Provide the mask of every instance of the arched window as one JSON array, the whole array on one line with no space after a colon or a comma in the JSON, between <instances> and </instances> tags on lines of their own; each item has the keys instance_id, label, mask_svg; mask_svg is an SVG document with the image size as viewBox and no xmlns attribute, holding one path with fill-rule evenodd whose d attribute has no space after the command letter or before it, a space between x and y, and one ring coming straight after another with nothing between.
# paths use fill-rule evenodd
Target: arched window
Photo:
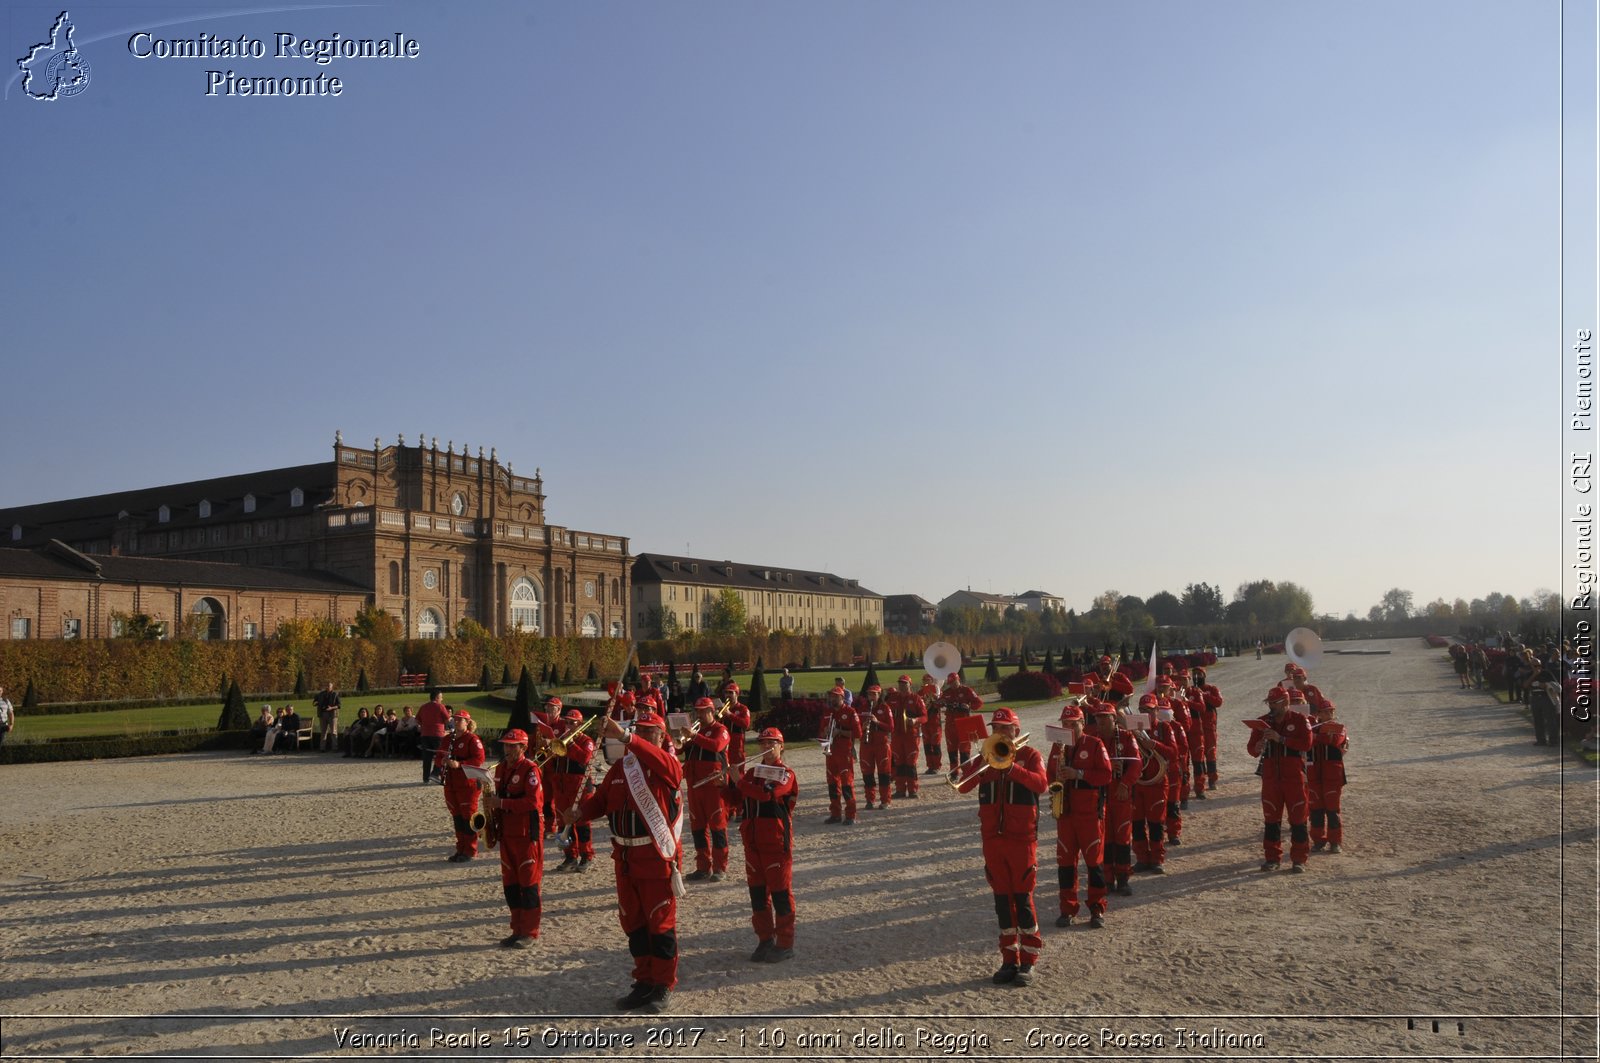
<instances>
[{"instance_id":1,"label":"arched window","mask_svg":"<svg viewBox=\"0 0 1600 1063\"><path fill-rule=\"evenodd\" d=\"M20 541L23 534L23 527L19 524L13 524L11 531L11 537L13 541Z\"/></svg>"},{"instance_id":2,"label":"arched window","mask_svg":"<svg viewBox=\"0 0 1600 1063\"><path fill-rule=\"evenodd\" d=\"M195 636L203 640L220 640L225 638L226 630L225 612L221 604L215 598L205 597L198 600L193 607L193 613L198 619L195 628Z\"/></svg>"},{"instance_id":3,"label":"arched window","mask_svg":"<svg viewBox=\"0 0 1600 1063\"><path fill-rule=\"evenodd\" d=\"M388 563L389 592L392 596L401 594L401 577L400 566L397 561L392 561Z\"/></svg>"},{"instance_id":4,"label":"arched window","mask_svg":"<svg viewBox=\"0 0 1600 1063\"><path fill-rule=\"evenodd\" d=\"M527 578L522 576L511 587L510 599L511 603L510 614L512 630L538 633L542 631L542 605L537 585Z\"/></svg>"},{"instance_id":5,"label":"arched window","mask_svg":"<svg viewBox=\"0 0 1600 1063\"><path fill-rule=\"evenodd\" d=\"M620 604L620 581L614 577L611 582L611 604L615 605Z\"/></svg>"},{"instance_id":6,"label":"arched window","mask_svg":"<svg viewBox=\"0 0 1600 1063\"><path fill-rule=\"evenodd\" d=\"M418 637L424 639L437 639L441 637L442 619L439 613L430 607L420 613L418 621Z\"/></svg>"},{"instance_id":7,"label":"arched window","mask_svg":"<svg viewBox=\"0 0 1600 1063\"><path fill-rule=\"evenodd\" d=\"M294 508L298 508L304 504L304 494L303 489L296 487L290 491L290 505Z\"/></svg>"},{"instance_id":8,"label":"arched window","mask_svg":"<svg viewBox=\"0 0 1600 1063\"><path fill-rule=\"evenodd\" d=\"M158 523L166 523L170 521L171 515L170 507L166 505L161 505L158 510Z\"/></svg>"},{"instance_id":9,"label":"arched window","mask_svg":"<svg viewBox=\"0 0 1600 1063\"><path fill-rule=\"evenodd\" d=\"M583 619L581 627L581 633L583 637L598 637L600 634L600 624L599 619L594 613L586 613Z\"/></svg>"},{"instance_id":10,"label":"arched window","mask_svg":"<svg viewBox=\"0 0 1600 1063\"><path fill-rule=\"evenodd\" d=\"M198 505L198 516L203 519L211 517L212 511L211 503L208 500L202 499Z\"/></svg>"},{"instance_id":11,"label":"arched window","mask_svg":"<svg viewBox=\"0 0 1600 1063\"><path fill-rule=\"evenodd\" d=\"M248 494L243 498L243 513L251 513L255 512L256 506L256 497L252 494Z\"/></svg>"}]
</instances>

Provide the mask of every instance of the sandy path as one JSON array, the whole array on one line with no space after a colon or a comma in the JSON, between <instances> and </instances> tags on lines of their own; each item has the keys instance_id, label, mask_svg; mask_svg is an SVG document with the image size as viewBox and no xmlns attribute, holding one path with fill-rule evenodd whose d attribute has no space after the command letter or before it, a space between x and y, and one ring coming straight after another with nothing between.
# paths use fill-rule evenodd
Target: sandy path
<instances>
[{"instance_id":1,"label":"sandy path","mask_svg":"<svg viewBox=\"0 0 1600 1063\"><path fill-rule=\"evenodd\" d=\"M616 1016L610 1002L628 987L625 945L615 921L609 859L584 876L547 874L543 941L530 953L492 947L507 930L495 861L450 865L443 797L408 762L208 755L4 768L12 797L0 810L0 881L4 881L5 1058L127 1053L254 1056L428 1054L432 1029L485 1046L432 1045L435 1054L513 1055L711 1054L731 1058L952 1055L1046 1059L1096 1056L1453 1055L1592 1058L1595 1024L1580 1017L1595 1011L1595 771L1532 745L1530 725L1483 694L1457 690L1443 654L1397 640L1387 656L1328 655L1312 679L1337 702L1352 735L1345 855L1314 857L1310 875L1261 875L1259 804L1243 728L1283 659L1223 661L1211 673L1223 692L1220 795L1191 809L1165 879L1136 878L1134 898L1113 898L1106 931L1056 928L1053 822L1046 816L1039 904L1047 944L1039 979L1028 989L994 987L995 921L981 872L974 798L927 786L922 800L866 813L855 830L821 825L827 805L815 748L789 758L802 777L795 878L801 928L794 961L754 966L745 888L737 878L692 889L680 907L681 981L669 1022ZM1226 1031L1215 1047L1185 1041L1175 1027ZM1054 709L1023 714L1038 739ZM352 1047L337 1030L395 1040ZM673 1030L678 1044L646 1045L649 1031Z\"/></svg>"}]
</instances>

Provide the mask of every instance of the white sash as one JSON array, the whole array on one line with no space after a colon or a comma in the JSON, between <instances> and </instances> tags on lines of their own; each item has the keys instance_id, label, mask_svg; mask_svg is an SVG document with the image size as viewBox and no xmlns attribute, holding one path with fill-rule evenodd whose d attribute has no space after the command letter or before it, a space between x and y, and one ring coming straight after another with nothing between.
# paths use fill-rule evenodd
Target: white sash
<instances>
[{"instance_id":1,"label":"white sash","mask_svg":"<svg viewBox=\"0 0 1600 1063\"><path fill-rule=\"evenodd\" d=\"M636 755L628 754L622 762L624 776L631 795L649 829L658 853L668 862L675 860L678 850L682 824L682 810L673 824L669 826L659 804L649 790L643 769Z\"/></svg>"}]
</instances>

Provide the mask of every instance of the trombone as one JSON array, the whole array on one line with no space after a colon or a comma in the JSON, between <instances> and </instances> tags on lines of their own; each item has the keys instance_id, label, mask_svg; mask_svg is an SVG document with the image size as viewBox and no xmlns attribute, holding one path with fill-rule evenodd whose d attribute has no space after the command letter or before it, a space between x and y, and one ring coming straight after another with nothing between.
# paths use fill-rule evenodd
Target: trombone
<instances>
[{"instance_id":1,"label":"trombone","mask_svg":"<svg viewBox=\"0 0 1600 1063\"><path fill-rule=\"evenodd\" d=\"M997 771L1005 771L1013 765L1017 749L1027 745L1031 736L1026 733L1013 741L1009 736L996 732L986 738L976 755L951 770L946 777L946 783L954 790L961 792L963 785L971 780L985 768L992 768Z\"/></svg>"},{"instance_id":2,"label":"trombone","mask_svg":"<svg viewBox=\"0 0 1600 1063\"><path fill-rule=\"evenodd\" d=\"M585 718L573 731L559 739L552 739L531 759L536 768L542 769L552 757L565 757L573 740L594 725L601 717L597 715Z\"/></svg>"}]
</instances>

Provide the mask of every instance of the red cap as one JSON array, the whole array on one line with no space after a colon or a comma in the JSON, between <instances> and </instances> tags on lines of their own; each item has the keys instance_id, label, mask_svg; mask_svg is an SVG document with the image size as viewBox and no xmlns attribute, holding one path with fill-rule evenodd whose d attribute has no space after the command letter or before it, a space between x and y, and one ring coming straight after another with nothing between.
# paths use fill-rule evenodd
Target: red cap
<instances>
[{"instance_id":1,"label":"red cap","mask_svg":"<svg viewBox=\"0 0 1600 1063\"><path fill-rule=\"evenodd\" d=\"M454 712L454 717L462 719L471 719L470 713L465 709L456 709Z\"/></svg>"},{"instance_id":2,"label":"red cap","mask_svg":"<svg viewBox=\"0 0 1600 1063\"><path fill-rule=\"evenodd\" d=\"M714 709L716 706L714 700L708 697L700 697L692 706L695 710L706 709Z\"/></svg>"},{"instance_id":3,"label":"red cap","mask_svg":"<svg viewBox=\"0 0 1600 1063\"><path fill-rule=\"evenodd\" d=\"M1107 664L1113 663L1111 657L1107 655L1102 655L1099 659L1098 663Z\"/></svg>"},{"instance_id":4,"label":"red cap","mask_svg":"<svg viewBox=\"0 0 1600 1063\"><path fill-rule=\"evenodd\" d=\"M582 721L584 717L582 711L575 707L568 709L562 714L562 718L569 720Z\"/></svg>"},{"instance_id":5,"label":"red cap","mask_svg":"<svg viewBox=\"0 0 1600 1063\"><path fill-rule=\"evenodd\" d=\"M902 674L897 678L897 683L911 683L912 681L910 675Z\"/></svg>"},{"instance_id":6,"label":"red cap","mask_svg":"<svg viewBox=\"0 0 1600 1063\"><path fill-rule=\"evenodd\" d=\"M763 741L774 740L780 742L784 741L782 733L777 727L766 727L761 730L757 737L758 741Z\"/></svg>"},{"instance_id":7,"label":"red cap","mask_svg":"<svg viewBox=\"0 0 1600 1063\"><path fill-rule=\"evenodd\" d=\"M1012 709L1005 707L1001 707L993 710L992 725L999 725L1004 724L1019 725L1019 719Z\"/></svg>"},{"instance_id":8,"label":"red cap","mask_svg":"<svg viewBox=\"0 0 1600 1063\"><path fill-rule=\"evenodd\" d=\"M1318 711L1326 710L1331 712L1337 708L1334 703L1330 699L1323 697L1317 706Z\"/></svg>"},{"instance_id":9,"label":"red cap","mask_svg":"<svg viewBox=\"0 0 1600 1063\"><path fill-rule=\"evenodd\" d=\"M1093 702L1085 706L1086 715L1091 717L1112 716L1116 716L1116 709L1109 704L1101 702Z\"/></svg>"},{"instance_id":10,"label":"red cap","mask_svg":"<svg viewBox=\"0 0 1600 1063\"><path fill-rule=\"evenodd\" d=\"M1147 693L1140 698L1138 706L1142 709L1153 709L1157 707L1160 699L1153 693Z\"/></svg>"},{"instance_id":11,"label":"red cap","mask_svg":"<svg viewBox=\"0 0 1600 1063\"><path fill-rule=\"evenodd\" d=\"M560 698L553 695L546 698L544 704L547 710L554 711L562 710L563 704Z\"/></svg>"},{"instance_id":12,"label":"red cap","mask_svg":"<svg viewBox=\"0 0 1600 1063\"><path fill-rule=\"evenodd\" d=\"M1289 692L1280 687L1273 687L1268 693L1265 700L1269 704L1284 704L1288 702L1290 697Z\"/></svg>"},{"instance_id":13,"label":"red cap","mask_svg":"<svg viewBox=\"0 0 1600 1063\"><path fill-rule=\"evenodd\" d=\"M511 743L527 745L529 741L527 733L521 729L511 729L506 732L499 738L499 742L511 744Z\"/></svg>"},{"instance_id":14,"label":"red cap","mask_svg":"<svg viewBox=\"0 0 1600 1063\"><path fill-rule=\"evenodd\" d=\"M735 683L730 682L724 688L726 692L736 694L740 692L740 687Z\"/></svg>"},{"instance_id":15,"label":"red cap","mask_svg":"<svg viewBox=\"0 0 1600 1063\"><path fill-rule=\"evenodd\" d=\"M869 693L877 692L881 693L882 689L879 684L872 684L865 689Z\"/></svg>"},{"instance_id":16,"label":"red cap","mask_svg":"<svg viewBox=\"0 0 1600 1063\"><path fill-rule=\"evenodd\" d=\"M960 672L952 672L946 677L946 681L955 681L959 682L961 678Z\"/></svg>"},{"instance_id":17,"label":"red cap","mask_svg":"<svg viewBox=\"0 0 1600 1063\"><path fill-rule=\"evenodd\" d=\"M1289 704L1305 704L1306 700L1304 692L1296 688L1291 688L1287 691Z\"/></svg>"},{"instance_id":18,"label":"red cap","mask_svg":"<svg viewBox=\"0 0 1600 1063\"><path fill-rule=\"evenodd\" d=\"M1084 713L1076 704L1067 704L1062 710L1060 714L1060 720L1062 723L1073 722L1081 722L1084 718Z\"/></svg>"},{"instance_id":19,"label":"red cap","mask_svg":"<svg viewBox=\"0 0 1600 1063\"><path fill-rule=\"evenodd\" d=\"M1284 667L1284 674L1287 676L1291 676L1297 667L1295 663L1291 661L1286 663Z\"/></svg>"},{"instance_id":20,"label":"red cap","mask_svg":"<svg viewBox=\"0 0 1600 1063\"><path fill-rule=\"evenodd\" d=\"M660 728L665 725L661 717L652 711L646 710L641 712L635 717L634 724L636 728L645 727L653 727Z\"/></svg>"}]
</instances>

